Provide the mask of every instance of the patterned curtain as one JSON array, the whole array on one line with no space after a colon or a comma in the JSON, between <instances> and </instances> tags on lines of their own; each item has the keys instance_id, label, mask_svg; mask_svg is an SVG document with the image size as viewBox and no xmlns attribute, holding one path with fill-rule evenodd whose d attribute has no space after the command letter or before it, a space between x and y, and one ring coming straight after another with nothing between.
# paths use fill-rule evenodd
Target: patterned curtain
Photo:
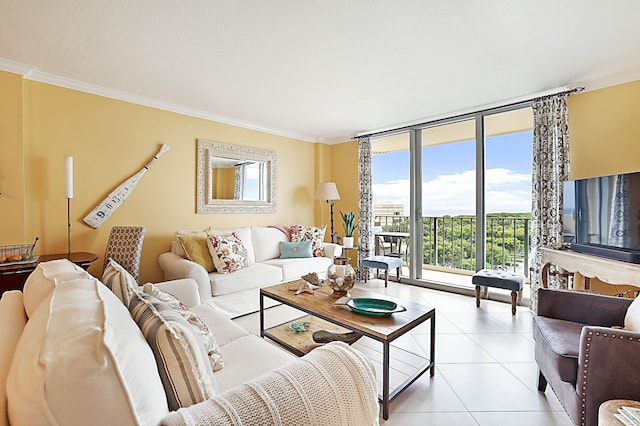
<instances>
[{"instance_id":1,"label":"patterned curtain","mask_svg":"<svg viewBox=\"0 0 640 426\"><path fill-rule=\"evenodd\" d=\"M372 184L372 151L370 139L368 137L358 138L358 167L359 189L359 206L358 239L359 252L357 277L359 280L363 279L362 259L373 254L373 235L372 231L373 227Z\"/></svg>"},{"instance_id":2,"label":"patterned curtain","mask_svg":"<svg viewBox=\"0 0 640 426\"><path fill-rule=\"evenodd\" d=\"M533 104L534 124L533 143L532 192L532 217L531 224L532 230L533 272L531 276L531 294L532 310L537 311L537 291L540 286L540 271L543 263L540 248L550 246L554 247L563 243L563 181L567 180L569 172L569 139L568 116L566 94L562 94L543 98L535 100ZM549 280L549 286L558 287L563 285L556 276Z\"/></svg>"},{"instance_id":3,"label":"patterned curtain","mask_svg":"<svg viewBox=\"0 0 640 426\"><path fill-rule=\"evenodd\" d=\"M242 200L244 197L245 182L246 164L239 164L234 166L234 200Z\"/></svg>"},{"instance_id":4,"label":"patterned curtain","mask_svg":"<svg viewBox=\"0 0 640 426\"><path fill-rule=\"evenodd\" d=\"M629 202L629 190L628 179L626 175L620 174L615 177L612 200L611 201L611 212L609 228L608 245L619 247L630 247L629 219L629 213L630 209Z\"/></svg>"}]
</instances>

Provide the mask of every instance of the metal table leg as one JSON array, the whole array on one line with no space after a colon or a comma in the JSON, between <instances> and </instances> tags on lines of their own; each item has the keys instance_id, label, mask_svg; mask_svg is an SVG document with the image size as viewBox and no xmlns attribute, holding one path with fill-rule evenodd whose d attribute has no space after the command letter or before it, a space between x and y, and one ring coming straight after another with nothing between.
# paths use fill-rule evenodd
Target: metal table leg
<instances>
[{"instance_id":1,"label":"metal table leg","mask_svg":"<svg viewBox=\"0 0 640 426\"><path fill-rule=\"evenodd\" d=\"M389 376L390 360L390 345L388 341L384 341L383 344L383 380L382 399L382 403L383 419L386 420L389 418L389 390L390 380Z\"/></svg>"}]
</instances>

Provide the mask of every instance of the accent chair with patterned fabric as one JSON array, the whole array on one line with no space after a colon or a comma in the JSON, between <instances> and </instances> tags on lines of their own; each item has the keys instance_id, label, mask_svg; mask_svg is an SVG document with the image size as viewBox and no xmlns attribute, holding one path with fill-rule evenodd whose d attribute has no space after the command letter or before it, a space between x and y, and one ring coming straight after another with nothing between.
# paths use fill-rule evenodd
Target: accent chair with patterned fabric
<instances>
[{"instance_id":1,"label":"accent chair with patterned fabric","mask_svg":"<svg viewBox=\"0 0 640 426\"><path fill-rule=\"evenodd\" d=\"M139 271L143 242L146 229L140 226L113 226L110 232L105 252L103 270L107 266L109 259L112 259L127 270L133 276L137 282L139 278Z\"/></svg>"}]
</instances>

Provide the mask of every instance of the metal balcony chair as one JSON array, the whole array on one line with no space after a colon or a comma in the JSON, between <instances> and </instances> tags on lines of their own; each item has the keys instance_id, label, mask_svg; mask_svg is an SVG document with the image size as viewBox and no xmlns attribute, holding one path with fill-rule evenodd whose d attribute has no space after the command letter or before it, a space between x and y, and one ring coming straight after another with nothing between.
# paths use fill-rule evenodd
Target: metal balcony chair
<instances>
[{"instance_id":1,"label":"metal balcony chair","mask_svg":"<svg viewBox=\"0 0 640 426\"><path fill-rule=\"evenodd\" d=\"M376 236L376 254L383 256L394 257L400 258L403 256L402 247L402 240L398 238L394 239L390 237Z\"/></svg>"},{"instance_id":2,"label":"metal balcony chair","mask_svg":"<svg viewBox=\"0 0 640 426\"><path fill-rule=\"evenodd\" d=\"M139 278L139 272L142 248L146 228L138 226L115 226L111 229L105 251L104 259L103 272L110 258L119 264L131 274L137 282Z\"/></svg>"}]
</instances>

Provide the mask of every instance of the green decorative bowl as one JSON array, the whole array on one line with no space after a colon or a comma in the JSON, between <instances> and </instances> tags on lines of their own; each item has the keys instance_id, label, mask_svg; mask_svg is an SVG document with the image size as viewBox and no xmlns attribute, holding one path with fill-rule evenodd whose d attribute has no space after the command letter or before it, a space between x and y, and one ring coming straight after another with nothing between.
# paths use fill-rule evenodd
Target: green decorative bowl
<instances>
[{"instance_id":1,"label":"green decorative bowl","mask_svg":"<svg viewBox=\"0 0 640 426\"><path fill-rule=\"evenodd\" d=\"M393 313L406 311L406 308L391 301L382 299L368 298L353 298L348 301L347 304L353 312L373 316L388 316Z\"/></svg>"}]
</instances>

